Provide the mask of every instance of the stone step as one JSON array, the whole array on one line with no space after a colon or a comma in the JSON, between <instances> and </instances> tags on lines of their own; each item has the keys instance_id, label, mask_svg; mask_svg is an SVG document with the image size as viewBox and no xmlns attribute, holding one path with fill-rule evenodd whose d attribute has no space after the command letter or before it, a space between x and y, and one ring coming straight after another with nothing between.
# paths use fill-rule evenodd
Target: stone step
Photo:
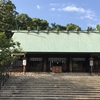
<instances>
[{"instance_id":1,"label":"stone step","mask_svg":"<svg viewBox=\"0 0 100 100\"><path fill-rule=\"evenodd\" d=\"M91 89L93 89L93 86L88 86L90 85L86 86L81 86L83 85L79 86L76 85L76 86L71 85L73 86L69 85L69 86L58 85L54 84L56 85L49 85L51 86L47 85L43 86L41 85L35 86L37 85L30 86L32 85L28 86L19 85L15 86L17 85L11 86L5 86L5 85L1 87L4 88L22 88L20 87L25 88L41 88L39 87L44 88L67 88L65 89L69 88L76 89L82 88L80 89L88 89L86 88ZM94 84L94 89L100 89L100 86L95 86Z\"/></svg>"},{"instance_id":2,"label":"stone step","mask_svg":"<svg viewBox=\"0 0 100 100\"><path fill-rule=\"evenodd\" d=\"M60 91L59 89L58 91L54 90L49 90L51 91L46 90L42 90L42 92L60 92L64 93L62 92L67 93L100 93L100 90L90 91L82 91L74 90L76 91L70 90L71 91L63 90ZM27 92L31 93L30 92L34 93L35 92L41 92L41 90L4 90L6 91L1 90L0 93L8 93L12 92L16 93L21 92L27 93Z\"/></svg>"},{"instance_id":3,"label":"stone step","mask_svg":"<svg viewBox=\"0 0 100 100\"><path fill-rule=\"evenodd\" d=\"M60 74L56 74L36 73L28 73L33 75L34 76L26 76L29 74L27 73L26 73L22 76L11 76L4 86L2 86L2 89L0 91L0 100L100 100L100 77L96 76L92 76L86 75L88 76L83 76L80 74L69 74L67 75L66 73Z\"/></svg>"},{"instance_id":4,"label":"stone step","mask_svg":"<svg viewBox=\"0 0 100 100\"><path fill-rule=\"evenodd\" d=\"M7 95L8 97L9 93L11 96L12 94L17 95L25 95L23 96L28 95L47 95L45 94L52 95L56 95L54 94L58 95L62 95L61 94L64 95L100 95L100 92L84 92L86 91L82 92L78 91L79 92L70 92L72 91L69 92L65 91L67 92L57 91L48 91L50 92L46 91L41 91L43 92L39 91L38 92L36 91L37 92L33 91L35 92L30 91L29 93L29 90L27 95L27 92L23 91L18 91L20 92L12 92L14 93L10 92L4 92L0 93L0 96L6 96ZM62 93L63 93L64 94L62 94Z\"/></svg>"},{"instance_id":5,"label":"stone step","mask_svg":"<svg viewBox=\"0 0 100 100\"><path fill-rule=\"evenodd\" d=\"M30 89L31 91L32 89L37 90L44 90L42 89L51 90L60 90L58 89L62 90L67 90L66 89L68 90L68 91L72 89L70 88L67 89L68 88L65 89L65 88L31 88L27 89L29 88L22 89L24 88L4 88L0 90L7 90L8 89L13 90L17 89L15 90L25 90L25 91ZM81 90L88 91L97 91L98 90L99 92L100 89L73 89L71 90L76 90L83 91Z\"/></svg>"},{"instance_id":6,"label":"stone step","mask_svg":"<svg viewBox=\"0 0 100 100\"><path fill-rule=\"evenodd\" d=\"M13 90L17 89L15 90L30 90L28 89L33 90L31 89L38 90L44 90L42 89L51 90L69 90L67 91L72 90L74 90L83 91L81 90L86 91L98 91L96 90L100 91L100 89L87 89L89 88L85 89L81 88L83 89L78 88L80 89L75 88L71 89L73 88L55 88L51 87L50 89L50 87L46 88L40 88L42 87L38 88L23 88L25 89L21 88L3 88L0 90L7 90L8 89Z\"/></svg>"},{"instance_id":7,"label":"stone step","mask_svg":"<svg viewBox=\"0 0 100 100\"><path fill-rule=\"evenodd\" d=\"M36 83L41 84L72 84L76 83L78 84L82 84L85 85L81 82L76 82L78 81L74 82L70 82L72 81L66 82L58 82L60 81L56 82L58 81L52 82L45 82L41 81L43 82L39 81L39 82L34 81L32 82L23 81L19 82L8 82L4 84L22 84L23 82L27 85L28 84L32 85L30 84L38 84ZM92 83L94 82L90 83L89 82L87 83L86 81L85 86L86 84L93 85L100 85L100 82ZM53 81L53 80L52 79L52 81Z\"/></svg>"},{"instance_id":8,"label":"stone step","mask_svg":"<svg viewBox=\"0 0 100 100\"><path fill-rule=\"evenodd\" d=\"M95 98L91 97L90 98L88 97L81 97L83 98L79 97L73 97L70 96L66 97L0 97L1 100L100 100L99 96L98 98L97 98L93 97Z\"/></svg>"},{"instance_id":9,"label":"stone step","mask_svg":"<svg viewBox=\"0 0 100 100\"><path fill-rule=\"evenodd\" d=\"M85 82L89 82L89 80L91 81L94 82L94 80L96 81L100 82L100 80L96 80L95 79L93 80L89 79L88 80L88 81L87 80L87 79L79 79L80 80L76 79L68 79L68 80L73 81L75 80L76 82L76 80L80 82L81 81L87 81ZM29 79L16 79L15 81L27 80ZM58 81L56 80L60 81L62 79L57 79L51 78L55 81ZM40 78L41 79L36 81L44 81L42 80L46 81L45 80ZM31 81L37 80L35 79L31 79ZM9 79L8 81L13 81L13 79L11 80ZM49 81L51 81L51 79L46 79ZM62 80L66 82L67 80ZM100 78L99 77L99 79L100 79Z\"/></svg>"},{"instance_id":10,"label":"stone step","mask_svg":"<svg viewBox=\"0 0 100 100\"><path fill-rule=\"evenodd\" d=\"M68 87L76 87L74 86L78 87L78 86L74 84L69 84L71 83L67 84L53 84L55 83L47 84L49 83L45 84L37 84L39 83L35 84L34 83L32 84L24 84L26 85L22 84L13 84L5 85L3 86L10 87L18 86L27 87L36 87L34 86L38 87L41 86L42 87L55 86ZM82 84L80 82L79 86L90 87L94 86L98 88L100 87L100 85L98 84L94 85L90 85L86 84L88 85Z\"/></svg>"},{"instance_id":11,"label":"stone step","mask_svg":"<svg viewBox=\"0 0 100 100\"><path fill-rule=\"evenodd\" d=\"M48 95L44 95L44 94L43 95L34 95L33 93L32 95L17 95L17 94L6 95L6 96L4 95L4 96L2 96L2 97L9 97L10 98L10 97L14 97L15 98L15 97L49 97L50 98L50 97L66 97L67 98L67 97L74 97L74 98L77 97L77 98L80 97L80 98L100 98L100 95L78 95L78 94L77 95L63 95L63 94L62 95L59 95L59 94L58 95L52 94L49 95L49 94ZM0 97L1 98L1 97ZM93 100L93 99L92 100ZM95 99L94 99L95 100Z\"/></svg>"},{"instance_id":12,"label":"stone step","mask_svg":"<svg viewBox=\"0 0 100 100\"><path fill-rule=\"evenodd\" d=\"M66 82L66 83L57 82L57 83L56 82L54 83L54 82L49 82L49 83L48 82L42 83L40 82L35 83L35 82L27 83L27 82L23 82L23 81L19 83L5 83L5 85L8 85L9 86L9 85L21 85L22 83L25 83L25 85L53 85L53 84L61 85L62 84L62 85L69 85L70 84L70 85L74 85L74 83L71 82ZM80 82L80 83L77 83L77 81L75 83L79 84L79 85L90 85L90 86L94 86L94 85L99 86L100 85L100 83L91 84L91 83L88 84L88 83L85 83L85 84L82 83ZM24 84L23 85L24 85Z\"/></svg>"},{"instance_id":13,"label":"stone step","mask_svg":"<svg viewBox=\"0 0 100 100\"><path fill-rule=\"evenodd\" d=\"M94 86L83 86L77 87L79 86L72 86L74 85L70 86L59 86L53 85L55 86L48 86L50 85L46 86L40 86L42 85L38 86L24 86L19 85L15 86L10 86L12 87L8 86L2 86L1 90L2 88L6 88L10 89L11 87L11 89L16 88L20 89L18 88L30 88L28 89L33 88L31 89L36 88L62 88L69 89L67 88L78 89L88 89L86 88L91 89L100 89L100 87L99 86L92 88Z\"/></svg>"},{"instance_id":14,"label":"stone step","mask_svg":"<svg viewBox=\"0 0 100 100\"><path fill-rule=\"evenodd\" d=\"M9 82L5 83L6 84L20 84L24 82L26 85L28 84L32 85L30 84L38 84L36 83L41 84L74 84L75 83L84 85L84 83L82 82L76 82L78 81L74 82L69 81L67 82L62 82L58 81L52 82L44 82L38 81L40 82L32 81L34 82L30 81L32 82L22 81L21 82L17 82L13 83L15 82L11 82L7 83ZM100 85L100 83L99 82L93 83L88 83L90 82L87 83L86 81L85 86L86 84L93 85ZM52 81L53 81L53 80L52 79Z\"/></svg>"}]
</instances>

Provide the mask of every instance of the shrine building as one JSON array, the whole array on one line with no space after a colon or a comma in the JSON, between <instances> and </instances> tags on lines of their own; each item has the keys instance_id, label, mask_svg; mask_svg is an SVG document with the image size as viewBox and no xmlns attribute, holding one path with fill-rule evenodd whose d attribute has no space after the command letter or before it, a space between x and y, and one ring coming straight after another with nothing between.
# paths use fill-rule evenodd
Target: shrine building
<instances>
[{"instance_id":1,"label":"shrine building","mask_svg":"<svg viewBox=\"0 0 100 100\"><path fill-rule=\"evenodd\" d=\"M99 72L100 70L100 32L96 30L92 31L69 31L67 32L66 30L62 31L58 31L54 30L48 32L45 30L40 30L39 32L36 30L31 31L29 32L26 30L17 30L19 31L14 30L11 32L14 32L13 37L12 37L15 42L19 42L23 52L18 54L19 56L20 54L20 58L14 62L12 71L21 72L62 72L91 72L89 71L95 72ZM27 58L26 59L26 66L23 67L23 57ZM93 63L92 70L90 64L90 60L91 56L93 59Z\"/></svg>"}]
</instances>

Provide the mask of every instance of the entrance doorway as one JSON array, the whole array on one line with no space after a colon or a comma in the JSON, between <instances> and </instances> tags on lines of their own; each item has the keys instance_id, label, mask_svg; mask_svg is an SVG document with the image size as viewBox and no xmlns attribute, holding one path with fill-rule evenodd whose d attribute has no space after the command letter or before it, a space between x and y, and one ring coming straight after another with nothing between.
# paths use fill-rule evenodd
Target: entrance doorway
<instances>
[{"instance_id":1,"label":"entrance doorway","mask_svg":"<svg viewBox=\"0 0 100 100\"><path fill-rule=\"evenodd\" d=\"M52 72L66 72L68 70L67 63L67 58L48 58L48 64L47 71Z\"/></svg>"},{"instance_id":2,"label":"entrance doorway","mask_svg":"<svg viewBox=\"0 0 100 100\"><path fill-rule=\"evenodd\" d=\"M100 71L100 60L96 60L94 61L93 72L95 72L99 73Z\"/></svg>"},{"instance_id":3,"label":"entrance doorway","mask_svg":"<svg viewBox=\"0 0 100 100\"><path fill-rule=\"evenodd\" d=\"M43 72L43 59L39 57L40 58L30 58L28 62L27 71L30 72Z\"/></svg>"},{"instance_id":4,"label":"entrance doorway","mask_svg":"<svg viewBox=\"0 0 100 100\"><path fill-rule=\"evenodd\" d=\"M72 67L73 71L74 72L84 72L85 70L85 63L86 59L84 58L73 58L73 67L72 65L73 69Z\"/></svg>"}]
</instances>

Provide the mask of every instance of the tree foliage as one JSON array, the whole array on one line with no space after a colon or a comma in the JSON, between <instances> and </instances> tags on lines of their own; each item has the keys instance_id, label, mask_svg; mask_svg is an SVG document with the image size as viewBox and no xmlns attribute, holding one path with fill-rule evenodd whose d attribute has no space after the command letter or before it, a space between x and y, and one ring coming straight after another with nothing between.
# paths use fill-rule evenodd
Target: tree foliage
<instances>
[{"instance_id":1,"label":"tree foliage","mask_svg":"<svg viewBox=\"0 0 100 100\"><path fill-rule=\"evenodd\" d=\"M86 30L88 31L92 31L93 29L93 28L88 26Z\"/></svg>"},{"instance_id":2,"label":"tree foliage","mask_svg":"<svg viewBox=\"0 0 100 100\"><path fill-rule=\"evenodd\" d=\"M31 18L26 14L19 14L16 18L18 26L21 30L26 30L28 26L29 28L30 26L30 30L37 30L37 26L41 27L40 28L40 30L46 30L46 29L48 26L49 25L47 21L42 19L36 18Z\"/></svg>"},{"instance_id":3,"label":"tree foliage","mask_svg":"<svg viewBox=\"0 0 100 100\"><path fill-rule=\"evenodd\" d=\"M16 17L16 20L19 28L22 30L26 30L28 28L26 27L31 27L32 23L32 19L26 14L22 14L24 13L20 14Z\"/></svg>"},{"instance_id":4,"label":"tree foliage","mask_svg":"<svg viewBox=\"0 0 100 100\"><path fill-rule=\"evenodd\" d=\"M70 23L66 25L66 29L67 28L71 31L72 30L76 30L78 26L80 29L81 31L81 29L78 25Z\"/></svg>"},{"instance_id":5,"label":"tree foliage","mask_svg":"<svg viewBox=\"0 0 100 100\"><path fill-rule=\"evenodd\" d=\"M55 23L51 23L51 30L56 30L57 28L58 26L60 30L66 30L66 26L63 26Z\"/></svg>"},{"instance_id":6,"label":"tree foliage","mask_svg":"<svg viewBox=\"0 0 100 100\"><path fill-rule=\"evenodd\" d=\"M25 30L29 29L29 28L26 27L30 27L30 29L30 30L37 30L37 26L41 27L40 28L40 30L46 30L48 26L51 30L56 30L58 26L60 30L68 30L68 31L80 29L81 30L80 26L76 25L77 24L70 23L64 26L59 24L53 23L51 23L51 28L49 25L48 21L44 19L36 18L32 18L27 15L28 14L21 13L23 14L18 14L17 10L16 12L16 8L15 5L11 2L13 1L9 0L5 1L7 0L2 1L4 0L0 1L0 32L2 32L14 29L17 30L15 29ZM100 25L98 25L96 26L97 30L100 30Z\"/></svg>"},{"instance_id":7,"label":"tree foliage","mask_svg":"<svg viewBox=\"0 0 100 100\"><path fill-rule=\"evenodd\" d=\"M14 4L9 0L6 2L2 2L1 0L0 5L0 32L3 32L9 30L15 29L16 23L15 22L15 18L18 13L16 10L16 8Z\"/></svg>"},{"instance_id":8,"label":"tree foliage","mask_svg":"<svg viewBox=\"0 0 100 100\"><path fill-rule=\"evenodd\" d=\"M96 26L96 29L100 31L100 25L98 23Z\"/></svg>"},{"instance_id":9,"label":"tree foliage","mask_svg":"<svg viewBox=\"0 0 100 100\"><path fill-rule=\"evenodd\" d=\"M34 30L38 29L37 28L38 25L40 28L40 30L46 30L47 26L48 28L49 23L45 20L38 18L32 18L32 25L31 29Z\"/></svg>"},{"instance_id":10,"label":"tree foliage","mask_svg":"<svg viewBox=\"0 0 100 100\"><path fill-rule=\"evenodd\" d=\"M21 51L20 44L21 43L15 42L11 39L13 38L7 38L5 34L4 33L0 33L0 68L3 69L4 67L8 67L6 66L4 66L16 58L15 55L13 58L11 55L12 53L16 53L17 51L17 53Z\"/></svg>"}]
</instances>

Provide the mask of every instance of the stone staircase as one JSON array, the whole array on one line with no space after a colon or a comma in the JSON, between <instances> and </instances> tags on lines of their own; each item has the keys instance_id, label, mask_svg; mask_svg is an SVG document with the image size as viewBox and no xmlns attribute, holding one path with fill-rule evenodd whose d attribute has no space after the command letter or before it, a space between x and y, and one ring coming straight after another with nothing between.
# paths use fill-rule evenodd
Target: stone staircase
<instances>
[{"instance_id":1,"label":"stone staircase","mask_svg":"<svg viewBox=\"0 0 100 100\"><path fill-rule=\"evenodd\" d=\"M11 74L10 78L9 79L1 89L0 92L0 100L100 100L100 76L94 74L91 76L90 77L89 73L23 73Z\"/></svg>"}]
</instances>

